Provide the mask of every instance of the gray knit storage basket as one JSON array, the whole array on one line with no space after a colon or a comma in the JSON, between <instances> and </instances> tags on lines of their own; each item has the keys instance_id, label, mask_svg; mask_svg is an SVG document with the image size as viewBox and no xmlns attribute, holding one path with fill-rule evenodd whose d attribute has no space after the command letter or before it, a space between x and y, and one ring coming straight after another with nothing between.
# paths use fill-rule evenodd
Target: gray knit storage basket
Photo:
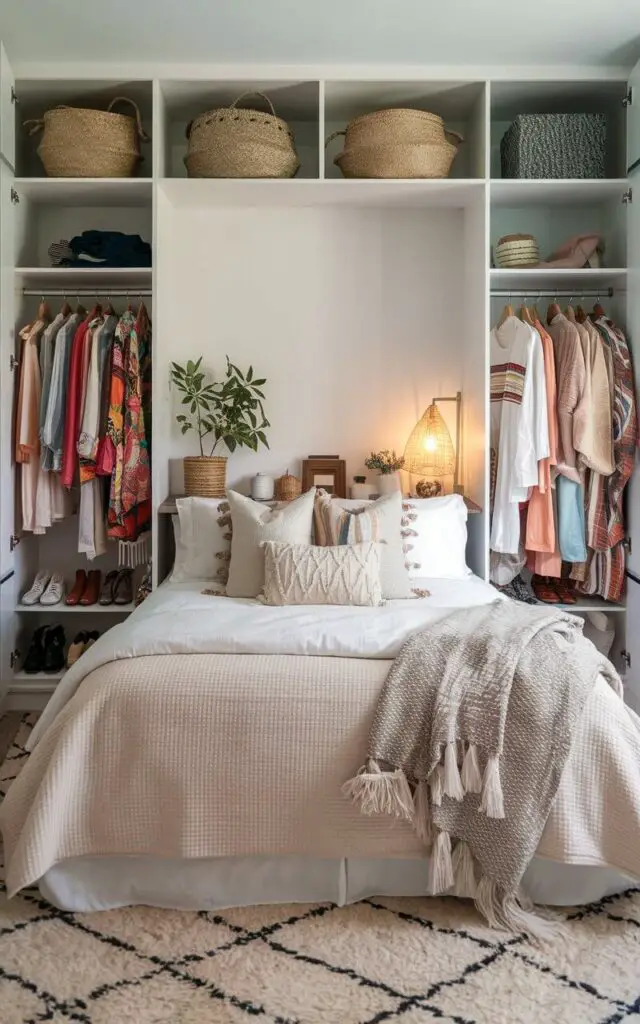
<instances>
[{"instance_id":1,"label":"gray knit storage basket","mask_svg":"<svg viewBox=\"0 0 640 1024\"><path fill-rule=\"evenodd\" d=\"M184 160L188 176L194 178L291 178L301 166L295 147L294 133L285 121L277 117L271 101L263 93L247 93L242 95L228 108L219 108L202 114L187 126L188 152ZM270 109L270 113L249 109L241 109L236 105L248 95L258 95Z\"/></svg>"},{"instance_id":2,"label":"gray knit storage basket","mask_svg":"<svg viewBox=\"0 0 640 1024\"><path fill-rule=\"evenodd\" d=\"M139 110L136 104L126 97L116 97L111 102L106 111L65 106L60 106L47 111L42 119L29 120L24 123L32 136L44 128L44 134L38 148L38 154L49 177L133 177L141 160L140 141L149 139L143 129ZM136 117L112 112L113 105L124 102L132 105Z\"/></svg>"},{"instance_id":3,"label":"gray knit storage basket","mask_svg":"<svg viewBox=\"0 0 640 1024\"><path fill-rule=\"evenodd\" d=\"M569 179L605 177L606 133L606 118L605 114L572 113L568 114L526 114L517 116L501 140L501 169L503 178Z\"/></svg>"}]
</instances>

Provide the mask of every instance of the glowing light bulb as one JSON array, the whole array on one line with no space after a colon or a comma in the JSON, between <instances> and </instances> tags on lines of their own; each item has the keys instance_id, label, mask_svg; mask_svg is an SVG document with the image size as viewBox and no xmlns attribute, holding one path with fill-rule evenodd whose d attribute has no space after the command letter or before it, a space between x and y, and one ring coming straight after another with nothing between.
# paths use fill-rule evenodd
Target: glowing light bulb
<instances>
[{"instance_id":1,"label":"glowing light bulb","mask_svg":"<svg viewBox=\"0 0 640 1024\"><path fill-rule=\"evenodd\" d=\"M429 434L425 436L423 444L425 451L430 452L435 452L437 448L437 440L435 436Z\"/></svg>"}]
</instances>

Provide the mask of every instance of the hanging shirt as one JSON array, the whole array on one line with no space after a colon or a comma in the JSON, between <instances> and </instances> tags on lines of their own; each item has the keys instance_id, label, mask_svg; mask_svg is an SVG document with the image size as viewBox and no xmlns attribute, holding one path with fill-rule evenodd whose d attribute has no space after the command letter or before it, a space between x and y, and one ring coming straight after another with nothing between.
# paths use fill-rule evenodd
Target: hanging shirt
<instances>
[{"instance_id":1,"label":"hanging shirt","mask_svg":"<svg viewBox=\"0 0 640 1024\"><path fill-rule=\"evenodd\" d=\"M52 468L48 464L47 449L42 444L54 361L54 346L58 334L67 319L67 315L60 312L44 331L40 344L41 396L39 415L39 430L41 445L40 457L43 468Z\"/></svg>"},{"instance_id":2,"label":"hanging shirt","mask_svg":"<svg viewBox=\"0 0 640 1024\"><path fill-rule=\"evenodd\" d=\"M601 595L605 600L619 601L624 587L625 561L624 538L623 491L633 471L639 436L635 395L633 366L629 349L624 333L608 319L603 316L592 320L612 357L614 385L613 440L615 469L609 477L594 474L589 504L587 532L590 546L595 547L589 566L589 576L582 588L585 593Z\"/></svg>"},{"instance_id":3,"label":"hanging shirt","mask_svg":"<svg viewBox=\"0 0 640 1024\"><path fill-rule=\"evenodd\" d=\"M590 344L589 348L591 376L591 429L590 433L591 447L585 449L584 444L580 449L584 463L590 469L605 476L610 475L614 470L613 443L613 422L612 391L610 384L605 345L594 324L587 319L583 326L588 335Z\"/></svg>"},{"instance_id":4,"label":"hanging shirt","mask_svg":"<svg viewBox=\"0 0 640 1024\"><path fill-rule=\"evenodd\" d=\"M58 332L56 338L47 404L41 439L42 443L41 461L44 468L51 469L59 472L61 468L70 355L74 336L82 318L77 314L72 314Z\"/></svg>"},{"instance_id":5,"label":"hanging shirt","mask_svg":"<svg viewBox=\"0 0 640 1024\"><path fill-rule=\"evenodd\" d=\"M22 343L20 366L20 377L15 430L16 462L21 464L21 486L22 530L30 532L36 532L36 508L38 475L40 467L39 450L39 415L41 392L41 382L38 343L47 326L45 320L37 320L32 324L28 325L19 332Z\"/></svg>"},{"instance_id":6,"label":"hanging shirt","mask_svg":"<svg viewBox=\"0 0 640 1024\"><path fill-rule=\"evenodd\" d=\"M558 462L558 472L577 483L580 483L580 475L576 465L576 451L574 441L574 418L577 414L579 421L582 415L580 404L584 399L586 373L581 341L576 325L567 319L562 313L557 313L548 324L548 331L553 340L558 398L557 404L559 431Z\"/></svg>"},{"instance_id":7,"label":"hanging shirt","mask_svg":"<svg viewBox=\"0 0 640 1024\"><path fill-rule=\"evenodd\" d=\"M86 373L88 365L87 350L87 332L95 315L95 311L81 323L74 335L70 359L67 389L67 399L64 426L61 479L64 486L70 488L73 484L78 461L77 452L77 442L84 400L84 393L86 385Z\"/></svg>"},{"instance_id":8,"label":"hanging shirt","mask_svg":"<svg viewBox=\"0 0 640 1024\"><path fill-rule=\"evenodd\" d=\"M97 327L93 335L89 363L85 401L80 434L77 447L81 459L95 462L98 445L101 395L104 372L118 320L117 316L111 315Z\"/></svg>"},{"instance_id":9,"label":"hanging shirt","mask_svg":"<svg viewBox=\"0 0 640 1024\"><path fill-rule=\"evenodd\" d=\"M528 499L530 488L536 485L539 479L538 461L549 456L549 445L546 390L542 346L540 337L533 327L511 315L500 327L492 329L490 341L491 376L491 450L498 455L491 535L492 551L517 555L520 547L520 529L519 502Z\"/></svg>"},{"instance_id":10,"label":"hanging shirt","mask_svg":"<svg viewBox=\"0 0 640 1024\"><path fill-rule=\"evenodd\" d=\"M536 321L535 326L541 339L545 379L549 444L549 456L539 461L539 479L531 494L527 517L526 550L554 555L556 548L556 536L551 477L551 467L556 465L557 459L558 426L557 417L557 401L554 354L552 340L540 323Z\"/></svg>"}]
</instances>

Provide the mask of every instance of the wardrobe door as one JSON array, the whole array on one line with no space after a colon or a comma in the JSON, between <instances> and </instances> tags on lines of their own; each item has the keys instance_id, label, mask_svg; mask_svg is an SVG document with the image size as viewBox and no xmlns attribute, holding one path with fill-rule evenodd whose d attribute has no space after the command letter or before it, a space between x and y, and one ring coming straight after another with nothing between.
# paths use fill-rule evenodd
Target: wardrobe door
<instances>
[{"instance_id":1,"label":"wardrobe door","mask_svg":"<svg viewBox=\"0 0 640 1024\"><path fill-rule=\"evenodd\" d=\"M640 166L640 61L636 65L631 75L628 83L627 104L627 167L629 172Z\"/></svg>"},{"instance_id":2,"label":"wardrobe door","mask_svg":"<svg viewBox=\"0 0 640 1024\"><path fill-rule=\"evenodd\" d=\"M15 139L16 117L14 83L13 74L3 45L0 42L0 154L11 168L15 168Z\"/></svg>"},{"instance_id":3,"label":"wardrobe door","mask_svg":"<svg viewBox=\"0 0 640 1024\"><path fill-rule=\"evenodd\" d=\"M13 368L13 358L15 354L13 242L14 213L11 197L13 175L6 165L0 162L0 579L14 568L14 554L10 539L14 531L15 510L14 499L14 476L12 447L14 396L14 379L18 370Z\"/></svg>"},{"instance_id":4,"label":"wardrobe door","mask_svg":"<svg viewBox=\"0 0 640 1024\"><path fill-rule=\"evenodd\" d=\"M627 298L627 322L629 342L634 364L636 391L636 407L640 410L640 166L628 178L632 191L632 202L627 204L628 228L628 275ZM632 547L627 560L627 568L640 579L640 452L636 448L636 467L626 490L627 533ZM635 624L636 631L640 633L640 618ZM640 109L640 85L637 90L638 104ZM632 630L634 624L630 622Z\"/></svg>"}]
</instances>

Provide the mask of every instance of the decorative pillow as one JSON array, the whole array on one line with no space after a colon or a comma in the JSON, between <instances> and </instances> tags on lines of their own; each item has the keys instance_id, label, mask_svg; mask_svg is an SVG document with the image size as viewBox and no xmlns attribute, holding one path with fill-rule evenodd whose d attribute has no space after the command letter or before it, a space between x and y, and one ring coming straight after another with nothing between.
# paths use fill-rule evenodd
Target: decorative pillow
<instances>
[{"instance_id":1,"label":"decorative pillow","mask_svg":"<svg viewBox=\"0 0 640 1024\"><path fill-rule=\"evenodd\" d=\"M350 502L357 507L346 508L339 504L323 490L318 490L316 497L314 513L315 541L318 546L349 545L371 541L383 544L381 555L381 582L383 597L387 599L405 599L413 596L404 557L402 531L402 495L397 491L366 504Z\"/></svg>"},{"instance_id":2,"label":"decorative pillow","mask_svg":"<svg viewBox=\"0 0 640 1024\"><path fill-rule=\"evenodd\" d=\"M427 499L405 499L403 505L402 533L410 578L422 577L458 579L465 579L471 573L466 564L467 523L467 508L461 495L454 494Z\"/></svg>"},{"instance_id":3,"label":"decorative pillow","mask_svg":"<svg viewBox=\"0 0 640 1024\"><path fill-rule=\"evenodd\" d=\"M231 560L226 594L231 597L256 597L262 590L264 583L264 554L261 548L262 543L270 540L295 544L309 544L311 540L315 489L311 490L282 507L272 510L257 502L234 491L229 491L227 496L230 505L232 526Z\"/></svg>"},{"instance_id":4,"label":"decorative pillow","mask_svg":"<svg viewBox=\"0 0 640 1024\"><path fill-rule=\"evenodd\" d=\"M373 542L350 545L326 547L296 544L286 544L270 541L264 543L265 569L264 602L270 605L343 605L377 606L383 602L380 580L380 557L382 545Z\"/></svg>"},{"instance_id":5,"label":"decorative pillow","mask_svg":"<svg viewBox=\"0 0 640 1024\"><path fill-rule=\"evenodd\" d=\"M226 499L195 497L185 497L176 499L178 515L172 516L176 553L171 579L175 582L184 582L195 579L208 579L226 583L231 552L231 529L230 506Z\"/></svg>"}]
</instances>

